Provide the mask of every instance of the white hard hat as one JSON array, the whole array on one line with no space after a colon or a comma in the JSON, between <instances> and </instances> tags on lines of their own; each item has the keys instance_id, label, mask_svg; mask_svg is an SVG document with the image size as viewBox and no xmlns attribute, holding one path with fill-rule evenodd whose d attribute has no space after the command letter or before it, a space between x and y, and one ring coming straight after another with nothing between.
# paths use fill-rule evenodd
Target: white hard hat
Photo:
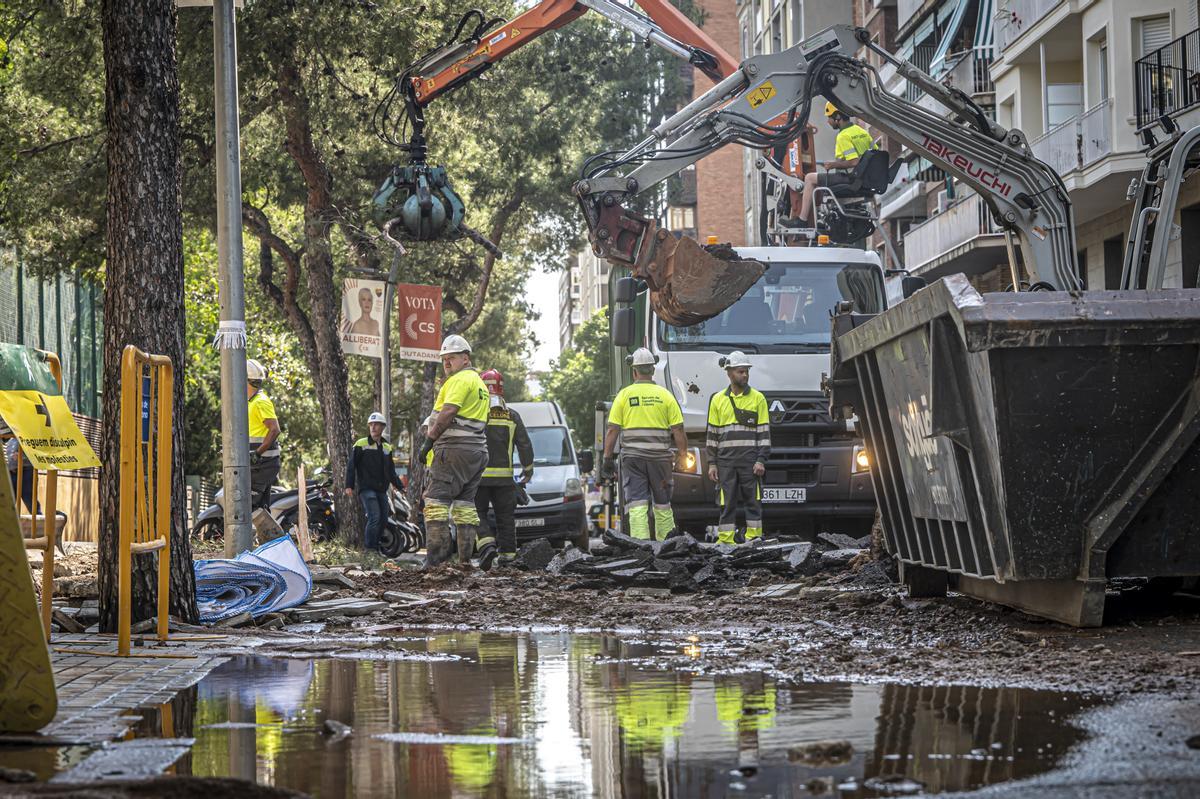
<instances>
[{"instance_id":1,"label":"white hard hat","mask_svg":"<svg viewBox=\"0 0 1200 799\"><path fill-rule=\"evenodd\" d=\"M455 335L450 335L443 340L439 355L444 356L449 354L464 353L470 353L472 350L470 345L463 336Z\"/></svg>"},{"instance_id":2,"label":"white hard hat","mask_svg":"<svg viewBox=\"0 0 1200 799\"><path fill-rule=\"evenodd\" d=\"M254 359L247 359L246 366L247 380L260 382L266 380L267 375L267 371L260 362Z\"/></svg>"},{"instance_id":3,"label":"white hard hat","mask_svg":"<svg viewBox=\"0 0 1200 799\"><path fill-rule=\"evenodd\" d=\"M741 367L750 368L752 365L745 353L738 351L733 351L728 356L724 356L719 359L719 365L726 369L741 368Z\"/></svg>"},{"instance_id":4,"label":"white hard hat","mask_svg":"<svg viewBox=\"0 0 1200 799\"><path fill-rule=\"evenodd\" d=\"M386 425L386 420L382 413L378 412L372 412L367 421L368 425L371 424L377 423Z\"/></svg>"},{"instance_id":5,"label":"white hard hat","mask_svg":"<svg viewBox=\"0 0 1200 799\"><path fill-rule=\"evenodd\" d=\"M636 350L630 355L626 357L626 362L633 366L649 366L656 365L659 359L656 355L652 354L648 349L643 347Z\"/></svg>"}]
</instances>

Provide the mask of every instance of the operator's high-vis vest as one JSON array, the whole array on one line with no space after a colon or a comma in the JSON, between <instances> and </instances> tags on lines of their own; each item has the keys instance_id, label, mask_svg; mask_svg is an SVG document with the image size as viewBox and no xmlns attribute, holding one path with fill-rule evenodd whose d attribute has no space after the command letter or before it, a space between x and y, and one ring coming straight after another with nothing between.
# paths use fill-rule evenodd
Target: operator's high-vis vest
<instances>
[{"instance_id":1,"label":"operator's high-vis vest","mask_svg":"<svg viewBox=\"0 0 1200 799\"><path fill-rule=\"evenodd\" d=\"M709 463L725 462L751 459L765 463L770 453L771 444L768 406L762 393L748 386L746 391L739 395L733 394L731 387L712 395L709 403L706 446Z\"/></svg>"},{"instance_id":2,"label":"operator's high-vis vest","mask_svg":"<svg viewBox=\"0 0 1200 799\"><path fill-rule=\"evenodd\" d=\"M435 442L435 448L450 447L485 448L485 430L489 407L487 388L474 367L465 367L446 379L439 391L434 406L435 413L440 412L446 404L456 405L458 409L450 424Z\"/></svg>"},{"instance_id":3,"label":"operator's high-vis vest","mask_svg":"<svg viewBox=\"0 0 1200 799\"><path fill-rule=\"evenodd\" d=\"M258 390L250 398L248 402L248 429L250 448L255 451L265 440L270 431L266 425L265 420L278 419L273 404L263 391ZM277 457L281 455L281 451L278 445L279 439L277 438L270 449L262 453L262 457Z\"/></svg>"},{"instance_id":4,"label":"operator's high-vis vest","mask_svg":"<svg viewBox=\"0 0 1200 799\"><path fill-rule=\"evenodd\" d=\"M532 468L533 452L532 445L519 414L505 405L498 405L490 408L485 434L489 458L488 464L483 473L483 480L488 481L498 479L502 482L513 483L513 452L515 446L524 467Z\"/></svg>"},{"instance_id":5,"label":"operator's high-vis vest","mask_svg":"<svg viewBox=\"0 0 1200 799\"><path fill-rule=\"evenodd\" d=\"M652 382L634 382L621 390L613 400L608 422L621 428L619 443L622 457L629 456L658 459L670 459L672 438L670 427L684 424L679 404L669 390Z\"/></svg>"}]
</instances>

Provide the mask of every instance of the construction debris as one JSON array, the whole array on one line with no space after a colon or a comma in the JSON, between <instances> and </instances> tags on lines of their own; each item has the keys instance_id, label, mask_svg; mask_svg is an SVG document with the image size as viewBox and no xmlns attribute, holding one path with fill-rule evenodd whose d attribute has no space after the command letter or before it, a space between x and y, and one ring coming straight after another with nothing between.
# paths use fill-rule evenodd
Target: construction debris
<instances>
[{"instance_id":1,"label":"construction debris","mask_svg":"<svg viewBox=\"0 0 1200 799\"><path fill-rule=\"evenodd\" d=\"M851 560L865 551L861 548L830 548L857 541L846 536L823 534L818 543L763 541L737 546L705 544L685 533L663 541L639 540L619 533L605 532L602 542L587 553L568 545L557 554L546 540L537 540L522 547L513 565L524 570L578 578L568 589L639 588L684 593L735 588L747 585L753 572L764 572L781 576L810 576L822 570L844 570Z\"/></svg>"}]
</instances>

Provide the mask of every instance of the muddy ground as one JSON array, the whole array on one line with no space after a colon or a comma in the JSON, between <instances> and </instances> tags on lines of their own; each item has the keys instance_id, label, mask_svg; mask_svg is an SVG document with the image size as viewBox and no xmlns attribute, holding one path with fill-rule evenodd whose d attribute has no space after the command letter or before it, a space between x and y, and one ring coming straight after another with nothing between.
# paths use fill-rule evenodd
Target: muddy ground
<instances>
[{"instance_id":1,"label":"muddy ground","mask_svg":"<svg viewBox=\"0 0 1200 799\"><path fill-rule=\"evenodd\" d=\"M784 579L769 573L754 574L746 588L705 593L647 595L639 590L573 588L579 579L505 569L484 573L447 565L430 573L406 570L358 577L354 594L379 597L394 590L435 600L427 604L398 607L361 619L331 619L327 631L349 631L384 624L478 627L527 627L643 631L700 638L678 658L691 669L768 669L787 681L834 679L906 682L944 682L1048 688L1116 695L1150 691L1185 695L1200 691L1200 596L1179 593L1165 597L1134 588L1110 600L1113 622L1102 629L1076 629L956 594L943 599L910 600L899 586L888 583L865 586L851 574ZM754 596L769 585L786 582L805 584L797 595L765 599Z\"/></svg>"}]
</instances>

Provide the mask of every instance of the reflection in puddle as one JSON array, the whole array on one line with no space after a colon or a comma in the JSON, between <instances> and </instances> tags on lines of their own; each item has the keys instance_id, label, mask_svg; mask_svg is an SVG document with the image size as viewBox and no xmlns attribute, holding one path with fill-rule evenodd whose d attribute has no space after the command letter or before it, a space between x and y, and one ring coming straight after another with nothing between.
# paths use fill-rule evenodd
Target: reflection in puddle
<instances>
[{"instance_id":1,"label":"reflection in puddle","mask_svg":"<svg viewBox=\"0 0 1200 799\"><path fill-rule=\"evenodd\" d=\"M761 673L710 676L660 669L655 659L666 652L687 655L700 641L650 641L552 632L413 634L376 649L402 655L399 659L320 659L243 657L232 660L166 704L139 709L131 737L195 737L195 747L169 770L177 775L236 776L329 799L340 797L602 796L606 797L837 796L841 799L970 789L1046 771L1080 736L1067 719L1090 702L1076 695L1012 689L814 684L785 688ZM74 765L92 750L88 747L12 749L0 747L0 766L29 768L45 779ZM323 728L327 721L351 725L350 737Z\"/></svg>"},{"instance_id":2,"label":"reflection in puddle","mask_svg":"<svg viewBox=\"0 0 1200 799\"><path fill-rule=\"evenodd\" d=\"M1065 719L1084 705L1078 696L1007 689L816 684L784 689L762 674L703 676L648 668L642 660L662 650L652 644L634 644L611 637L547 633L456 633L407 640L411 651L458 656L454 659L370 661L237 658L197 685L191 758L177 765L178 773L238 776L323 797L464 796L642 796L807 795L826 791L843 797L889 795L905 790L950 791L1023 777L1048 769L1080 736ZM347 723L355 731L349 739L321 734L326 719ZM849 741L854 751L838 753L809 745L832 740Z\"/></svg>"}]
</instances>

